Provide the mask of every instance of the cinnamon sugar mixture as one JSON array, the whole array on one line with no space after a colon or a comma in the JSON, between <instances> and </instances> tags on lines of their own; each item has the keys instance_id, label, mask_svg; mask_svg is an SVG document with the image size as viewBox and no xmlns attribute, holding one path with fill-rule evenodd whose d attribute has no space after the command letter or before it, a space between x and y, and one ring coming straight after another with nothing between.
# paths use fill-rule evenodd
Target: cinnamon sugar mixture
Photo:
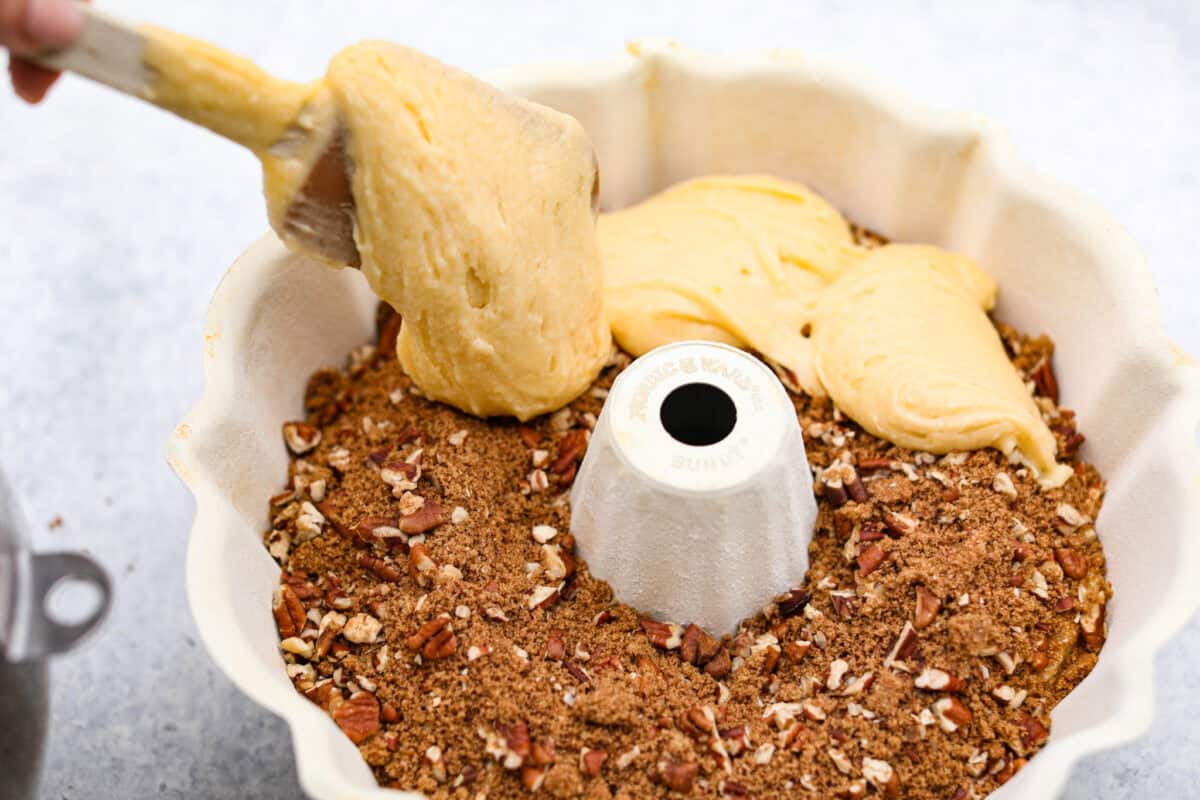
<instances>
[{"instance_id":1,"label":"cinnamon sugar mixture","mask_svg":"<svg viewBox=\"0 0 1200 800\"><path fill-rule=\"evenodd\" d=\"M267 546L283 568L274 608L289 676L359 747L380 783L443 798L636 798L676 796L980 798L1007 780L1043 745L1051 710L1091 669L1104 639L1104 609L1111 592L1093 524L1105 485L1091 465L1075 460L1075 478L1048 492L994 450L937 456L900 449L867 434L823 400L794 396L819 496L820 511L807 580L721 642L686 621L650 621L619 601L572 553L567 493L608 386L628 359L619 353L592 389L567 409L525 425L477 419L421 398L386 348L362 347L346 369L313 374L307 393L308 420L283 426L292 454L289 489L271 499ZM1064 457L1073 459L1081 442L1070 411L1058 409L1049 340L1025 338L1000 325L1015 365L1031 381ZM394 342L398 318L381 311L382 342Z\"/></svg>"}]
</instances>

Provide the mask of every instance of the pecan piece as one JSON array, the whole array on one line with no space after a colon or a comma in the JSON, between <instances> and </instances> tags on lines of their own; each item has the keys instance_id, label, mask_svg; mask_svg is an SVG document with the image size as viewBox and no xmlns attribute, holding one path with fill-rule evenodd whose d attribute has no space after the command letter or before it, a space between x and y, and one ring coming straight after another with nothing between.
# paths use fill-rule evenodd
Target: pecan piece
<instances>
[{"instance_id":1,"label":"pecan piece","mask_svg":"<svg viewBox=\"0 0 1200 800\"><path fill-rule=\"evenodd\" d=\"M379 336L377 348L377 353L381 360L388 360L396 357L396 346L402 322L402 316L384 304L380 304L392 312L387 314L379 330Z\"/></svg>"},{"instance_id":2,"label":"pecan piece","mask_svg":"<svg viewBox=\"0 0 1200 800\"><path fill-rule=\"evenodd\" d=\"M506 749L514 755L523 760L529 757L531 752L531 741L526 722L522 720L511 726L505 726L497 725L497 731L504 740Z\"/></svg>"},{"instance_id":3,"label":"pecan piece","mask_svg":"<svg viewBox=\"0 0 1200 800\"><path fill-rule=\"evenodd\" d=\"M431 661L450 657L455 654L457 646L457 639L451 627L446 627L433 636L422 648L421 653L425 660Z\"/></svg>"},{"instance_id":4,"label":"pecan piece","mask_svg":"<svg viewBox=\"0 0 1200 800\"><path fill-rule=\"evenodd\" d=\"M720 641L710 635L697 625L692 622L685 631L681 643L680 654L684 661L699 667L705 665L716 656L721 647Z\"/></svg>"},{"instance_id":5,"label":"pecan piece","mask_svg":"<svg viewBox=\"0 0 1200 800\"><path fill-rule=\"evenodd\" d=\"M1030 373L1030 377L1034 383L1038 394L1048 398L1057 405L1059 401L1059 390L1055 374L1051 363L1050 356L1045 356Z\"/></svg>"},{"instance_id":6,"label":"pecan piece","mask_svg":"<svg viewBox=\"0 0 1200 800\"><path fill-rule=\"evenodd\" d=\"M698 764L691 762L673 762L663 761L658 764L658 777L662 784L674 791L687 794L692 791L699 769Z\"/></svg>"},{"instance_id":7,"label":"pecan piece","mask_svg":"<svg viewBox=\"0 0 1200 800\"><path fill-rule=\"evenodd\" d=\"M887 551L875 544L870 544L863 548L860 552L857 559L858 569L858 576L865 577L877 569L883 562L887 555Z\"/></svg>"},{"instance_id":8,"label":"pecan piece","mask_svg":"<svg viewBox=\"0 0 1200 800\"><path fill-rule=\"evenodd\" d=\"M569 661L564 663L565 670L581 684L591 684L591 678L584 669L573 662Z\"/></svg>"},{"instance_id":9,"label":"pecan piece","mask_svg":"<svg viewBox=\"0 0 1200 800\"><path fill-rule=\"evenodd\" d=\"M336 723L354 744L360 744L380 729L380 709L378 701L374 695L368 692L360 691L353 694L333 711L332 716Z\"/></svg>"},{"instance_id":10,"label":"pecan piece","mask_svg":"<svg viewBox=\"0 0 1200 800\"><path fill-rule=\"evenodd\" d=\"M851 468L852 478L844 484L850 499L858 503L865 503L868 498L868 493L858 473Z\"/></svg>"},{"instance_id":11,"label":"pecan piece","mask_svg":"<svg viewBox=\"0 0 1200 800\"><path fill-rule=\"evenodd\" d=\"M437 566L429 556L423 543L419 543L412 546L410 551L408 569L409 574L420 586L425 587L429 586L432 574Z\"/></svg>"},{"instance_id":12,"label":"pecan piece","mask_svg":"<svg viewBox=\"0 0 1200 800\"><path fill-rule=\"evenodd\" d=\"M793 617L803 612L811 598L811 594L803 589L796 588L791 590L786 594L777 599L776 602L780 615L785 618Z\"/></svg>"},{"instance_id":13,"label":"pecan piece","mask_svg":"<svg viewBox=\"0 0 1200 800\"><path fill-rule=\"evenodd\" d=\"M1057 548L1054 552L1055 558L1067 575L1073 579L1080 580L1086 576L1089 570L1089 565L1085 557L1077 551L1071 548Z\"/></svg>"},{"instance_id":14,"label":"pecan piece","mask_svg":"<svg viewBox=\"0 0 1200 800\"><path fill-rule=\"evenodd\" d=\"M914 681L915 688L953 693L962 691L964 687L964 682L952 673L937 668L927 667L920 672Z\"/></svg>"},{"instance_id":15,"label":"pecan piece","mask_svg":"<svg viewBox=\"0 0 1200 800\"><path fill-rule=\"evenodd\" d=\"M426 500L419 509L408 515L399 517L398 526L403 533L410 535L424 533L436 528L444 522L444 515L442 506L435 500Z\"/></svg>"},{"instance_id":16,"label":"pecan piece","mask_svg":"<svg viewBox=\"0 0 1200 800\"><path fill-rule=\"evenodd\" d=\"M906 621L884 661L884 667L890 667L898 662L903 662L913 656L919 643L919 639L912 624Z\"/></svg>"},{"instance_id":17,"label":"pecan piece","mask_svg":"<svg viewBox=\"0 0 1200 800\"><path fill-rule=\"evenodd\" d=\"M548 660L561 661L565 658L566 648L560 632L556 631L551 631L547 639L545 647L545 656Z\"/></svg>"},{"instance_id":18,"label":"pecan piece","mask_svg":"<svg viewBox=\"0 0 1200 800\"><path fill-rule=\"evenodd\" d=\"M383 559L371 556L366 553L359 555L358 564L369 571L382 580L389 582L400 582L402 574L396 566Z\"/></svg>"},{"instance_id":19,"label":"pecan piece","mask_svg":"<svg viewBox=\"0 0 1200 800\"><path fill-rule=\"evenodd\" d=\"M585 451L588 440L588 433L586 429L580 428L571 431L559 442L556 458L549 470L556 475L561 475L566 472Z\"/></svg>"},{"instance_id":20,"label":"pecan piece","mask_svg":"<svg viewBox=\"0 0 1200 800\"><path fill-rule=\"evenodd\" d=\"M936 720L944 732L951 733L970 722L972 715L968 708L957 699L951 696L945 696L934 702L932 710Z\"/></svg>"},{"instance_id":21,"label":"pecan piece","mask_svg":"<svg viewBox=\"0 0 1200 800\"><path fill-rule=\"evenodd\" d=\"M521 770L521 782L524 787L531 792L535 792L540 789L545 779L545 770L532 766L524 766Z\"/></svg>"},{"instance_id":22,"label":"pecan piece","mask_svg":"<svg viewBox=\"0 0 1200 800\"><path fill-rule=\"evenodd\" d=\"M284 584L276 588L274 595L272 608L281 639L299 636L306 624L306 611L298 595L290 585Z\"/></svg>"},{"instance_id":23,"label":"pecan piece","mask_svg":"<svg viewBox=\"0 0 1200 800\"><path fill-rule=\"evenodd\" d=\"M781 648L775 645L770 645L765 648L765 655L763 660L762 671L766 674L773 674L777 666L781 656Z\"/></svg>"},{"instance_id":24,"label":"pecan piece","mask_svg":"<svg viewBox=\"0 0 1200 800\"><path fill-rule=\"evenodd\" d=\"M452 618L447 614L440 614L424 624L416 631L406 638L406 645L413 650L420 650L434 637L450 624Z\"/></svg>"},{"instance_id":25,"label":"pecan piece","mask_svg":"<svg viewBox=\"0 0 1200 800\"><path fill-rule=\"evenodd\" d=\"M651 644L658 649L666 650L679 649L682 643L682 629L676 623L664 623L649 619L643 619L640 623Z\"/></svg>"},{"instance_id":26,"label":"pecan piece","mask_svg":"<svg viewBox=\"0 0 1200 800\"><path fill-rule=\"evenodd\" d=\"M895 769L886 761L864 757L862 763L862 773L864 778L881 794L885 797L891 798L899 796L899 780Z\"/></svg>"},{"instance_id":27,"label":"pecan piece","mask_svg":"<svg viewBox=\"0 0 1200 800\"><path fill-rule=\"evenodd\" d=\"M713 678L719 680L727 676L730 672L732 668L732 663L731 658L727 649L722 648L718 653L704 668L704 672Z\"/></svg>"},{"instance_id":28,"label":"pecan piece","mask_svg":"<svg viewBox=\"0 0 1200 800\"><path fill-rule=\"evenodd\" d=\"M537 449L541 442L540 434L531 427L524 425L518 427L519 435L526 447L532 450Z\"/></svg>"},{"instance_id":29,"label":"pecan piece","mask_svg":"<svg viewBox=\"0 0 1200 800\"><path fill-rule=\"evenodd\" d=\"M923 586L917 586L916 591L916 601L913 624L916 629L923 629L932 623L940 610L941 602L939 598Z\"/></svg>"},{"instance_id":30,"label":"pecan piece","mask_svg":"<svg viewBox=\"0 0 1200 800\"><path fill-rule=\"evenodd\" d=\"M580 769L583 774L590 778L594 778L599 775L603 764L608 758L608 752L602 749L585 749L581 749L580 760Z\"/></svg>"},{"instance_id":31,"label":"pecan piece","mask_svg":"<svg viewBox=\"0 0 1200 800\"><path fill-rule=\"evenodd\" d=\"M296 421L285 423L282 428L283 437L288 448L293 454L298 456L308 453L320 443L322 435L320 429L305 422Z\"/></svg>"},{"instance_id":32,"label":"pecan piece","mask_svg":"<svg viewBox=\"0 0 1200 800\"><path fill-rule=\"evenodd\" d=\"M553 762L555 755L555 749L553 740L549 739L538 739L531 742L530 753L528 761L531 765L542 767L549 765Z\"/></svg>"},{"instance_id":33,"label":"pecan piece","mask_svg":"<svg viewBox=\"0 0 1200 800\"><path fill-rule=\"evenodd\" d=\"M915 531L919 524L915 518L909 515L891 511L885 511L883 517L883 524L894 538L898 538L911 533Z\"/></svg>"},{"instance_id":34,"label":"pecan piece","mask_svg":"<svg viewBox=\"0 0 1200 800\"><path fill-rule=\"evenodd\" d=\"M830 600L836 612L841 619L848 619L856 614L857 606L857 596L855 592L851 590L830 592Z\"/></svg>"},{"instance_id":35,"label":"pecan piece","mask_svg":"<svg viewBox=\"0 0 1200 800\"><path fill-rule=\"evenodd\" d=\"M782 647L783 653L790 663L795 664L799 663L805 656L811 647L811 642L807 641L786 642Z\"/></svg>"},{"instance_id":36,"label":"pecan piece","mask_svg":"<svg viewBox=\"0 0 1200 800\"><path fill-rule=\"evenodd\" d=\"M1039 748L1045 743L1049 735L1049 728L1037 718L1025 712L1019 712L1015 721L1021 730L1020 735L1020 741L1026 752Z\"/></svg>"}]
</instances>

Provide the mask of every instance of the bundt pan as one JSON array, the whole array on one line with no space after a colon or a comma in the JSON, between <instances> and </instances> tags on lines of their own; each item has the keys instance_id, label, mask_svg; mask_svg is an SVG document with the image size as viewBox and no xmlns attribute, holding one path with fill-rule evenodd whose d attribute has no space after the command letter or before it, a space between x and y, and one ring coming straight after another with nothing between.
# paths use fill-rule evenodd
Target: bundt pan
<instances>
[{"instance_id":1,"label":"bundt pan","mask_svg":"<svg viewBox=\"0 0 1200 800\"><path fill-rule=\"evenodd\" d=\"M666 44L642 44L610 62L523 68L491 76L497 84L577 116L592 135L602 168L602 206L623 207L684 178L710 173L766 172L805 182L857 221L895 240L929 242L972 255L1000 281L999 317L1030 333L1049 333L1057 343L1056 365L1066 407L1075 408L1089 438L1083 453L1110 481L1099 525L1115 593L1109 608L1109 638L1091 675L1055 709L1050 743L993 798L1051 797L1062 788L1076 759L1144 734L1152 717L1154 653L1193 613L1200 601L1196 431L1200 408L1196 370L1164 335L1149 272L1131 238L1104 211L1021 164L1003 132L975 115L930 111L856 68L789 52L714 58ZM269 234L242 255L224 278L209 309L204 346L205 392L169 441L169 461L195 495L197 510L188 553L187 584L194 616L209 653L243 692L291 724L301 785L322 800L419 797L380 789L356 749L326 714L295 692L285 674L269 607L279 571L261 543L266 499L278 489L288 461L279 433L281 422L301 415L305 381L313 369L342 362L347 352L372 334L374 300L359 272L329 270L289 253Z\"/></svg>"}]
</instances>

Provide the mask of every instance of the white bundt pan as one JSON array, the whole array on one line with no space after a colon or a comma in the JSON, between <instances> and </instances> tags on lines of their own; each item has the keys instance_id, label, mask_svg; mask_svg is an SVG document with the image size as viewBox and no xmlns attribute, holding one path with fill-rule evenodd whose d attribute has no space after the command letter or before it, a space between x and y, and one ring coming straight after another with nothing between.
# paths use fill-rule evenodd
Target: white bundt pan
<instances>
[{"instance_id":1,"label":"white bundt pan","mask_svg":"<svg viewBox=\"0 0 1200 800\"><path fill-rule=\"evenodd\" d=\"M999 316L1026 331L1050 333L1058 344L1056 365L1065 405L1077 410L1088 441L1082 453L1108 477L1109 492L1098 523L1114 588L1107 643L1093 672L1054 712L1050 743L994 798L1046 798L1059 792L1077 758L1135 739L1148 728L1153 706L1153 656L1200 604L1196 431L1200 408L1196 370L1164 335L1149 271L1131 238L1100 209L1021 164L1003 133L975 115L929 111L855 68L785 52L716 59L665 45L644 45L615 60L597 64L517 69L492 78L500 85L578 116L593 138L602 166L602 206L621 207L679 180L706 173L767 172L803 181L859 222L900 241L931 242L972 255L1000 281ZM354 746L319 709L296 693L285 676L269 606L279 571L259 540L266 526L265 499L279 488L288 464L279 425L300 415L306 378L315 368L342 363L348 350L371 336L374 300L358 272L328 270L291 255L269 234L236 262L222 282L210 307L205 334L206 391L169 442L169 461L196 497L197 512L188 554L188 592L200 634L213 658L247 695L291 723L301 784L320 800L419 796L378 789Z\"/></svg>"}]
</instances>

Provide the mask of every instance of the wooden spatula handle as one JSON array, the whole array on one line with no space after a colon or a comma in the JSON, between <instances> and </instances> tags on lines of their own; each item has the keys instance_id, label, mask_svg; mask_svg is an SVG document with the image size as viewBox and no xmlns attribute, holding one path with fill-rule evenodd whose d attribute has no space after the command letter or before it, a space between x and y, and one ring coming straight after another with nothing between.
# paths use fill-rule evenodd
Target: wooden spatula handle
<instances>
[{"instance_id":1,"label":"wooden spatula handle","mask_svg":"<svg viewBox=\"0 0 1200 800\"><path fill-rule=\"evenodd\" d=\"M76 2L83 19L81 35L72 45L39 54L28 59L47 68L74 72L131 95L143 96L152 81L152 76L143 63L145 39L142 33L135 27L97 10L88 4Z\"/></svg>"}]
</instances>

